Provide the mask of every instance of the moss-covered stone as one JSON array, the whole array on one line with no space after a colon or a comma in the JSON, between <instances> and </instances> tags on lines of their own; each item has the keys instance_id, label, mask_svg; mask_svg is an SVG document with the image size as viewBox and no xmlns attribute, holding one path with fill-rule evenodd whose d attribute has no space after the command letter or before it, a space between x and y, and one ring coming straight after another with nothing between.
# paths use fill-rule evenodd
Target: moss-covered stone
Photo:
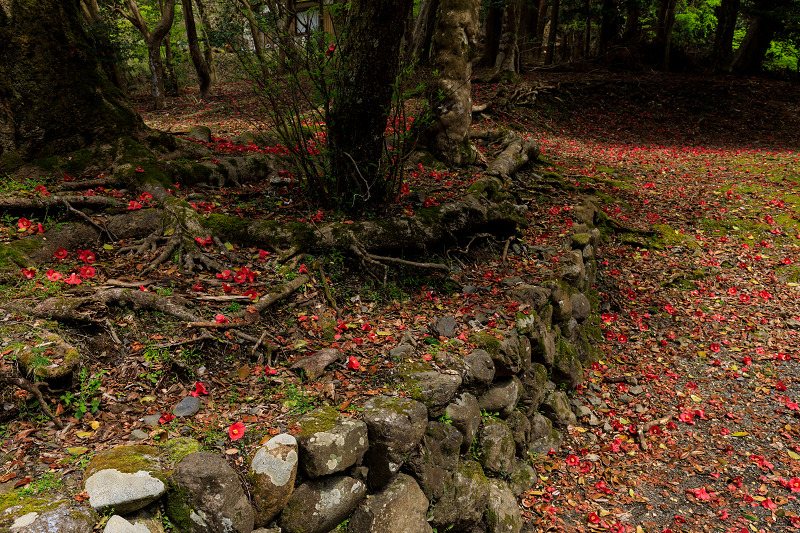
<instances>
[{"instance_id":1,"label":"moss-covered stone","mask_svg":"<svg viewBox=\"0 0 800 533\"><path fill-rule=\"evenodd\" d=\"M146 445L126 445L109 449L94 456L84 472L84 482L97 472L107 469L114 469L123 473L133 474L139 471L145 471L165 483L167 482L166 476L161 471L160 457L161 451L158 447Z\"/></svg>"},{"instance_id":2,"label":"moss-covered stone","mask_svg":"<svg viewBox=\"0 0 800 533\"><path fill-rule=\"evenodd\" d=\"M24 344L21 349L16 352L16 356L24 373L38 381L45 381L54 386L56 385L68 387L71 383L74 370L80 362L81 356L77 348L67 343L60 335L47 331L33 330L35 336L29 344Z\"/></svg>"},{"instance_id":3,"label":"moss-covered stone","mask_svg":"<svg viewBox=\"0 0 800 533\"><path fill-rule=\"evenodd\" d=\"M202 444L194 438L188 437L180 437L167 440L160 445L160 457L163 467L170 469L188 455L202 450Z\"/></svg>"}]
</instances>

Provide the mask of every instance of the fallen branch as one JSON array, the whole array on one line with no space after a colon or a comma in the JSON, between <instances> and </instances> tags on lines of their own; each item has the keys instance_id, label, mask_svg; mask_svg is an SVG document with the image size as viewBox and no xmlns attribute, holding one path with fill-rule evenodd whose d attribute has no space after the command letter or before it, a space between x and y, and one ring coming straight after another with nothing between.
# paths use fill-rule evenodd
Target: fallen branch
<instances>
[{"instance_id":1,"label":"fallen branch","mask_svg":"<svg viewBox=\"0 0 800 533\"><path fill-rule=\"evenodd\" d=\"M515 173L523 166L530 161L538 158L540 151L538 144L532 139L525 140L521 137L515 135L515 138L505 143L506 147L496 159L489 164L486 171L486 175L496 176L505 180Z\"/></svg>"},{"instance_id":2,"label":"fallen branch","mask_svg":"<svg viewBox=\"0 0 800 533\"><path fill-rule=\"evenodd\" d=\"M275 292L267 294L260 298L257 303L233 315L233 319L242 318L253 312L248 309L254 309L259 313L277 301L286 297L310 281L310 275L302 274L282 286Z\"/></svg>"},{"instance_id":3,"label":"fallen branch","mask_svg":"<svg viewBox=\"0 0 800 533\"><path fill-rule=\"evenodd\" d=\"M44 196L46 197L26 198L19 197L5 198L0 198L0 209L7 210L31 210L44 209L54 207L63 206L65 200L73 206L91 207L96 208L119 207L123 204L118 200L113 198L100 196Z\"/></svg>"},{"instance_id":4,"label":"fallen branch","mask_svg":"<svg viewBox=\"0 0 800 533\"><path fill-rule=\"evenodd\" d=\"M6 374L0 374L0 379L29 392L35 396L39 403L40 407L44 414L50 418L58 429L63 429L63 424L58 417L53 414L44 398L42 393L39 387L46 384L42 382L34 383L23 377L17 376L13 376Z\"/></svg>"}]
</instances>

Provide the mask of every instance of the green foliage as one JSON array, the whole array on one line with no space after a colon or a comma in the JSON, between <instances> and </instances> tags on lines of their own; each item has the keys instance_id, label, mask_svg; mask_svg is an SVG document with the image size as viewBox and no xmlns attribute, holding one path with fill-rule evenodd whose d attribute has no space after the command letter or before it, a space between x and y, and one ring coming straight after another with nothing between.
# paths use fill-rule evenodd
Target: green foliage
<instances>
[{"instance_id":1,"label":"green foliage","mask_svg":"<svg viewBox=\"0 0 800 533\"><path fill-rule=\"evenodd\" d=\"M61 397L67 408L74 407L75 411L75 418L80 419L88 412L92 414L96 413L99 408L100 399L98 393L102 383L100 377L107 372L104 370L89 376L87 367L83 367L80 372L79 377L80 388L77 394L66 391Z\"/></svg>"}]
</instances>

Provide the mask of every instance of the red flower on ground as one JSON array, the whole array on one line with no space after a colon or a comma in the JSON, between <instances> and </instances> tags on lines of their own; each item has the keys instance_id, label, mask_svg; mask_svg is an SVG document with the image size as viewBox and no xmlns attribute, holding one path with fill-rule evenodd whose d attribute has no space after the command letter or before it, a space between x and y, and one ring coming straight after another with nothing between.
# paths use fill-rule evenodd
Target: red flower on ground
<instances>
[{"instance_id":1,"label":"red flower on ground","mask_svg":"<svg viewBox=\"0 0 800 533\"><path fill-rule=\"evenodd\" d=\"M350 356L348 360L347 367L349 369L354 370L358 370L362 367L361 366L359 362L355 357L351 356Z\"/></svg>"},{"instance_id":2,"label":"red flower on ground","mask_svg":"<svg viewBox=\"0 0 800 533\"><path fill-rule=\"evenodd\" d=\"M32 279L36 274L37 272L35 268L25 268L21 270L22 275L28 279Z\"/></svg>"},{"instance_id":3,"label":"red flower on ground","mask_svg":"<svg viewBox=\"0 0 800 533\"><path fill-rule=\"evenodd\" d=\"M128 206L128 210L135 210L142 209L143 206L138 202L133 200L130 200Z\"/></svg>"},{"instance_id":4,"label":"red flower on ground","mask_svg":"<svg viewBox=\"0 0 800 533\"><path fill-rule=\"evenodd\" d=\"M786 488L790 489L792 493L796 493L800 492L800 477L793 477L787 481L786 484Z\"/></svg>"},{"instance_id":5,"label":"red flower on ground","mask_svg":"<svg viewBox=\"0 0 800 533\"><path fill-rule=\"evenodd\" d=\"M577 456L571 454L567 456L566 463L569 466L579 466L580 462Z\"/></svg>"},{"instance_id":6,"label":"red flower on ground","mask_svg":"<svg viewBox=\"0 0 800 533\"><path fill-rule=\"evenodd\" d=\"M215 322L218 324L224 324L229 322L227 318L222 314L217 314L215 317Z\"/></svg>"},{"instance_id":7,"label":"red flower on ground","mask_svg":"<svg viewBox=\"0 0 800 533\"><path fill-rule=\"evenodd\" d=\"M50 194L48 190L42 185L40 184L35 187L35 191L41 193L43 197L44 196L49 196Z\"/></svg>"},{"instance_id":8,"label":"red flower on ground","mask_svg":"<svg viewBox=\"0 0 800 533\"><path fill-rule=\"evenodd\" d=\"M68 254L66 250L62 248L58 248L54 253L54 256L59 259L64 259L66 258Z\"/></svg>"},{"instance_id":9,"label":"red flower on ground","mask_svg":"<svg viewBox=\"0 0 800 533\"><path fill-rule=\"evenodd\" d=\"M49 269L46 275L49 281L53 281L53 282L61 280L63 276L58 272L54 271L53 269Z\"/></svg>"},{"instance_id":10,"label":"red flower on ground","mask_svg":"<svg viewBox=\"0 0 800 533\"><path fill-rule=\"evenodd\" d=\"M245 425L241 422L236 422L230 426L228 431L230 436L231 440L237 440L243 437L245 430Z\"/></svg>"},{"instance_id":11,"label":"red flower on ground","mask_svg":"<svg viewBox=\"0 0 800 533\"><path fill-rule=\"evenodd\" d=\"M305 264L302 264L300 267L298 272L301 274L308 274L309 272Z\"/></svg>"},{"instance_id":12,"label":"red flower on ground","mask_svg":"<svg viewBox=\"0 0 800 533\"><path fill-rule=\"evenodd\" d=\"M81 284L82 280L73 272L68 278L64 279L65 283L74 285Z\"/></svg>"},{"instance_id":13,"label":"red flower on ground","mask_svg":"<svg viewBox=\"0 0 800 533\"><path fill-rule=\"evenodd\" d=\"M174 415L170 413L166 413L161 417L159 419L159 424L163 425L175 419L175 415Z\"/></svg>"},{"instance_id":14,"label":"red flower on ground","mask_svg":"<svg viewBox=\"0 0 800 533\"><path fill-rule=\"evenodd\" d=\"M88 250L78 250L78 258L85 263L91 264L95 262L96 258L94 253Z\"/></svg>"},{"instance_id":15,"label":"red flower on ground","mask_svg":"<svg viewBox=\"0 0 800 533\"><path fill-rule=\"evenodd\" d=\"M94 267L88 266L84 266L80 268L80 275L84 278L91 278L95 277L96 271Z\"/></svg>"},{"instance_id":16,"label":"red flower on ground","mask_svg":"<svg viewBox=\"0 0 800 533\"><path fill-rule=\"evenodd\" d=\"M205 386L200 382L196 382L195 385L195 390L190 393L190 395L194 397L198 397L200 395L207 395L208 393Z\"/></svg>"},{"instance_id":17,"label":"red flower on ground","mask_svg":"<svg viewBox=\"0 0 800 533\"><path fill-rule=\"evenodd\" d=\"M26 231L31 227L32 223L27 219L23 217L22 217L18 219L18 223L17 224L20 232L22 232Z\"/></svg>"},{"instance_id":18,"label":"red flower on ground","mask_svg":"<svg viewBox=\"0 0 800 533\"><path fill-rule=\"evenodd\" d=\"M140 200L143 202L148 202L152 200L153 198L152 194L146 192L142 192L140 196Z\"/></svg>"}]
</instances>

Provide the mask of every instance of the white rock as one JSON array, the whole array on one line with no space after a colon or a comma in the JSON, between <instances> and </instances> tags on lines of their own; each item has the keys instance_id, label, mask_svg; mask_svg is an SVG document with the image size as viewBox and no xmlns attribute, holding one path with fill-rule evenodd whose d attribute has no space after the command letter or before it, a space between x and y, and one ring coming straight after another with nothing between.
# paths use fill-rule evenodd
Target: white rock
<instances>
[{"instance_id":1,"label":"white rock","mask_svg":"<svg viewBox=\"0 0 800 533\"><path fill-rule=\"evenodd\" d=\"M118 515L114 515L109 519L102 533L150 533L149 529L142 523L132 524L120 516Z\"/></svg>"},{"instance_id":2,"label":"white rock","mask_svg":"<svg viewBox=\"0 0 800 533\"><path fill-rule=\"evenodd\" d=\"M115 512L126 514L140 509L154 501L166 492L166 488L163 482L145 471L140 471L133 474L123 473L115 469L104 469L92 475L85 483L85 490L88 494L91 507L99 513L113 508Z\"/></svg>"}]
</instances>

